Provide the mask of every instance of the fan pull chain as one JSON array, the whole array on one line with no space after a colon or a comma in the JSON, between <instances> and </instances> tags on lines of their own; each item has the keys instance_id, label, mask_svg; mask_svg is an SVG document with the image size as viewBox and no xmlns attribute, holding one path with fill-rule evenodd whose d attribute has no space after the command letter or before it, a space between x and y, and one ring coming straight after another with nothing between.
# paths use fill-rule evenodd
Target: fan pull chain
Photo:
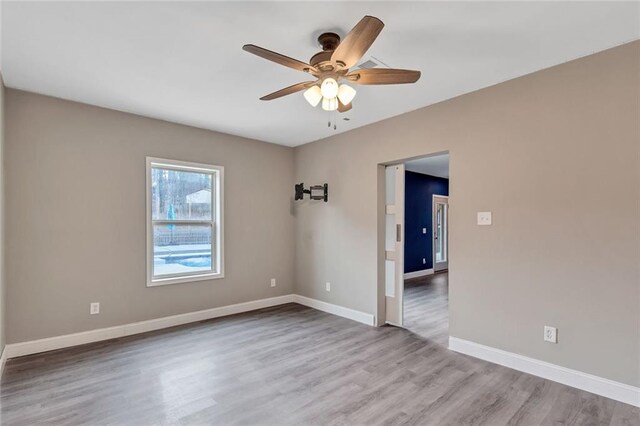
<instances>
[{"instance_id":1,"label":"fan pull chain","mask_svg":"<svg viewBox=\"0 0 640 426\"><path fill-rule=\"evenodd\" d=\"M337 130L337 126L335 118L335 111L329 111L329 115L328 126L330 129L332 126L332 121L333 123L333 129L334 131Z\"/></svg>"}]
</instances>

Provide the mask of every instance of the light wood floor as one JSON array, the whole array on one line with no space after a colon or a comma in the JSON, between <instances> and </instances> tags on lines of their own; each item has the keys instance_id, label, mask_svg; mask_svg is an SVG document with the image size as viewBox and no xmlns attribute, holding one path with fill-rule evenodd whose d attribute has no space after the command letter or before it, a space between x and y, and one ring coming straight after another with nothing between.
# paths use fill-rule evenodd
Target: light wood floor
<instances>
[{"instance_id":1,"label":"light wood floor","mask_svg":"<svg viewBox=\"0 0 640 426\"><path fill-rule=\"evenodd\" d=\"M448 346L448 326L449 322L448 309L448 272L442 272L437 274L406 280L404 284L404 326L408 329L422 337L445 346Z\"/></svg>"},{"instance_id":2,"label":"light wood floor","mask_svg":"<svg viewBox=\"0 0 640 426\"><path fill-rule=\"evenodd\" d=\"M639 424L640 412L630 406L449 351L440 344L404 329L389 327L375 328L294 304L278 307L95 344L10 360L2 377L0 397L3 425L54 424L58 425L101 424L127 425L176 424L325 425L381 424L462 425L467 424L508 425L569 424L576 425Z\"/></svg>"}]
</instances>

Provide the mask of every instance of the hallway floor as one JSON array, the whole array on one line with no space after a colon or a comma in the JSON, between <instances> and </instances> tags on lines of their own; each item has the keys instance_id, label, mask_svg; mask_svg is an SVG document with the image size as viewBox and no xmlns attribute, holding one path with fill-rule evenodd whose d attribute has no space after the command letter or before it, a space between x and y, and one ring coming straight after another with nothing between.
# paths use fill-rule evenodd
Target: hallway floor
<instances>
[{"instance_id":1,"label":"hallway floor","mask_svg":"<svg viewBox=\"0 0 640 426\"><path fill-rule=\"evenodd\" d=\"M448 346L448 327L449 323L448 306L448 272L442 272L432 275L406 280L404 292L404 327L422 337L446 347Z\"/></svg>"}]
</instances>

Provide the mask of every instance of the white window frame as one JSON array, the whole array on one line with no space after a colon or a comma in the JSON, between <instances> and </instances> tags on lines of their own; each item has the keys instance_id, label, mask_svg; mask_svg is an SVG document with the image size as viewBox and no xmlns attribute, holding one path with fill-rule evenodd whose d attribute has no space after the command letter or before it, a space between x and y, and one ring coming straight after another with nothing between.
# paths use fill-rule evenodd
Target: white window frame
<instances>
[{"instance_id":1,"label":"white window frame","mask_svg":"<svg viewBox=\"0 0 640 426\"><path fill-rule=\"evenodd\" d=\"M147 241L147 287L152 287L173 284L224 278L224 167L220 166L157 158L147 156L146 161L146 211ZM164 220L152 220L152 168L160 168L191 172L207 173L212 175L212 214L211 221L193 220L172 220L171 222L177 224L197 224L210 223L212 227L212 257L215 251L215 264L219 266L217 271L204 273L198 272L165 275L161 277L154 277L153 272L154 257L153 228L154 223L168 221Z\"/></svg>"}]
</instances>

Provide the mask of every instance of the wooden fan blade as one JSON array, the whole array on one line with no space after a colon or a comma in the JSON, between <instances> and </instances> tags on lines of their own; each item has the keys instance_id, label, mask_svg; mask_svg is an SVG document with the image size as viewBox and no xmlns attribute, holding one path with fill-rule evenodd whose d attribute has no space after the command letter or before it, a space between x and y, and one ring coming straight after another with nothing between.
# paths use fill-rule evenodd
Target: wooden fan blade
<instances>
[{"instance_id":1,"label":"wooden fan blade","mask_svg":"<svg viewBox=\"0 0 640 426\"><path fill-rule=\"evenodd\" d=\"M348 111L352 109L352 102L348 103L350 104L345 105L341 102L338 99L338 112L343 113Z\"/></svg>"},{"instance_id":2,"label":"wooden fan blade","mask_svg":"<svg viewBox=\"0 0 640 426\"><path fill-rule=\"evenodd\" d=\"M275 99L291 94L304 90L312 86L318 82L315 81L308 82L303 82L295 84L272 93L264 96L259 99L266 101Z\"/></svg>"},{"instance_id":3,"label":"wooden fan blade","mask_svg":"<svg viewBox=\"0 0 640 426\"><path fill-rule=\"evenodd\" d=\"M316 68L311 65L286 56L251 44L243 45L243 50L268 60L300 71L316 74L319 72Z\"/></svg>"},{"instance_id":4,"label":"wooden fan blade","mask_svg":"<svg viewBox=\"0 0 640 426\"><path fill-rule=\"evenodd\" d=\"M360 60L373 43L385 25L380 19L370 16L365 16L349 33L340 43L333 53L331 57L332 62L339 64L344 68L351 68Z\"/></svg>"},{"instance_id":5,"label":"wooden fan blade","mask_svg":"<svg viewBox=\"0 0 640 426\"><path fill-rule=\"evenodd\" d=\"M421 77L421 72L413 70L391 69L380 69L372 68L353 71L344 77L353 84L372 85L397 84L403 84L414 83Z\"/></svg>"}]
</instances>

